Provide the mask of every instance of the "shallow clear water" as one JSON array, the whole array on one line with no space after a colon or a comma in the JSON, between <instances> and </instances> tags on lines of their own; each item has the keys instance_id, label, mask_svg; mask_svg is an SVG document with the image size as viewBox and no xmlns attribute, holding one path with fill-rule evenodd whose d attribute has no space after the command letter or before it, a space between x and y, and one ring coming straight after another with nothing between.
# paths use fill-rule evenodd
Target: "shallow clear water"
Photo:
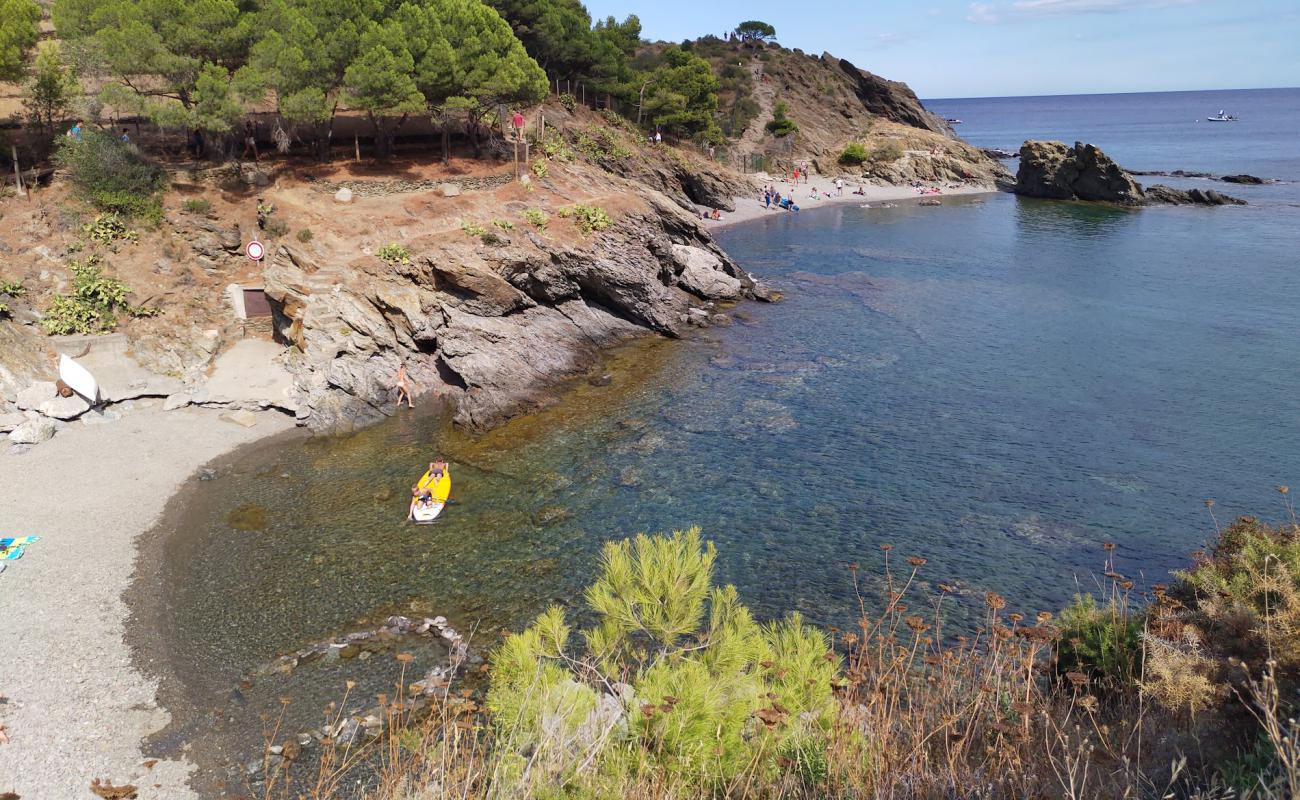
<instances>
[{"instance_id":1,"label":"shallow clear water","mask_svg":"<svg viewBox=\"0 0 1300 800\"><path fill-rule=\"evenodd\" d=\"M223 466L217 480L192 484L164 559L167 657L202 707L252 666L312 639L406 609L442 613L489 645L498 630L519 627L549 603L577 604L603 541L699 524L720 549L719 571L763 617L798 609L818 623L843 624L858 606L846 564L878 565L883 543L929 559L923 576L965 585L971 598L995 588L1025 612L1056 607L1102 566L1102 542L1117 542L1121 570L1159 582L1214 532L1203 501L1215 497L1220 521L1241 513L1281 516L1276 484L1300 482L1300 419L1296 209L1272 202L1242 208L1125 210L992 196L945 200L944 207L834 208L772 218L723 233L721 243L743 264L787 293L784 303L736 308L737 324L679 342L637 342L611 357L612 387L578 386L553 408L477 438L454 431L440 418L405 416L345 438L285 439L248 450ZM424 463L441 453L453 463L455 503L430 527L404 526L405 493ZM337 688L337 673L248 691L249 711L287 691L318 700ZM264 530L236 531L228 515L250 504L270 510Z\"/></svg>"}]
</instances>

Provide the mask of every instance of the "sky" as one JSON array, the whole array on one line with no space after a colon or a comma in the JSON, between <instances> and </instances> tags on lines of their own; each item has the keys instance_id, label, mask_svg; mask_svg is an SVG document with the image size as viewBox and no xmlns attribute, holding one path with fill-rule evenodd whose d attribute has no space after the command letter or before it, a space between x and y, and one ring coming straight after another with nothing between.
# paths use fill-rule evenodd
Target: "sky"
<instances>
[{"instance_id":1,"label":"sky","mask_svg":"<svg viewBox=\"0 0 1300 800\"><path fill-rule=\"evenodd\" d=\"M678 41L711 33L721 36L742 20L759 19L775 26L780 44L816 55L826 51L885 77L906 82L923 98L971 97L1281 87L1300 87L1300 0L897 0L801 0L584 0L593 17L639 15L645 38Z\"/></svg>"}]
</instances>

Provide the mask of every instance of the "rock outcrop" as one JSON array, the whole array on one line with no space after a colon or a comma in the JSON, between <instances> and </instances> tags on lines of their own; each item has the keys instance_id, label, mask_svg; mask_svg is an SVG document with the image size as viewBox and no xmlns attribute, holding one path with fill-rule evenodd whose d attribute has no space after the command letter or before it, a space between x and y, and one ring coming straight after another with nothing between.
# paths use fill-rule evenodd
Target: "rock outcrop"
<instances>
[{"instance_id":1,"label":"rock outcrop","mask_svg":"<svg viewBox=\"0 0 1300 800\"><path fill-rule=\"evenodd\" d=\"M944 119L926 110L913 90L905 83L889 80L858 68L845 59L823 54L822 61L836 65L850 80L854 93L865 108L873 114L917 128L943 134L951 134L951 128Z\"/></svg>"},{"instance_id":2,"label":"rock outcrop","mask_svg":"<svg viewBox=\"0 0 1300 800\"><path fill-rule=\"evenodd\" d=\"M411 242L412 262L391 267L371 257L345 265L321 264L296 247L280 246L265 274L266 292L275 305L278 334L298 347L288 366L295 375L299 420L313 429L348 428L372 422L392 411L394 374L403 363L421 392L444 396L456 404L458 423L480 429L549 401L556 385L586 373L596 362L601 349L628 338L653 333L676 337L693 319L691 312L712 308L713 302L767 295L710 238L695 218L659 192L645 192L643 203L617 214L613 227L569 246L531 234L494 237L491 244L456 233Z\"/></svg>"},{"instance_id":3,"label":"rock outcrop","mask_svg":"<svg viewBox=\"0 0 1300 800\"><path fill-rule=\"evenodd\" d=\"M1142 188L1130 175L1098 148L1090 144L1076 143L1072 148L1060 142L1042 141L1026 141L1021 148L1014 192L1024 196L1053 199L1100 201L1140 206L1145 200Z\"/></svg>"},{"instance_id":4,"label":"rock outcrop","mask_svg":"<svg viewBox=\"0 0 1300 800\"><path fill-rule=\"evenodd\" d=\"M1245 205L1244 201L1210 190L1195 189L1185 190L1158 184L1145 189L1126 171L1094 145L1077 143L1072 148L1060 142L1041 141L1026 141L1020 151L1020 163L1013 192L1021 195L1040 198L1106 202L1132 206L1161 204L1184 205Z\"/></svg>"},{"instance_id":5,"label":"rock outcrop","mask_svg":"<svg viewBox=\"0 0 1300 800\"><path fill-rule=\"evenodd\" d=\"M1221 193L1214 190L1206 190L1195 188L1189 190L1178 189L1161 184L1150 185L1145 190L1145 200L1147 204L1188 205L1208 205L1212 206L1233 205L1246 205L1245 201Z\"/></svg>"}]
</instances>

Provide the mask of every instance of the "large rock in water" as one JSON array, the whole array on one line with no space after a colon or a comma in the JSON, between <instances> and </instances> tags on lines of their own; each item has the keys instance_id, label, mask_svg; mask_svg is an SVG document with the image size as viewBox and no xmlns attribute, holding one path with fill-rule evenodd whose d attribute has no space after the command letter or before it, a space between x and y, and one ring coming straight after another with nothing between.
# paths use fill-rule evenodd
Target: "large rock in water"
<instances>
[{"instance_id":1,"label":"large rock in water","mask_svg":"<svg viewBox=\"0 0 1300 800\"><path fill-rule=\"evenodd\" d=\"M1129 205L1246 205L1245 201L1211 190L1193 189L1187 190L1156 184L1145 190L1133 177L1094 145L1076 142L1072 148L1060 142L1030 140L1024 143L1020 151L1020 161L1014 192L1021 195L1041 198L1108 202Z\"/></svg>"},{"instance_id":2,"label":"large rock in water","mask_svg":"<svg viewBox=\"0 0 1300 800\"><path fill-rule=\"evenodd\" d=\"M1145 192L1147 204L1193 205L1208 205L1212 206L1233 205L1246 205L1245 201L1221 193L1214 190L1206 190L1195 188L1189 190L1177 189L1161 184L1156 184L1147 188Z\"/></svg>"},{"instance_id":3,"label":"large rock in water","mask_svg":"<svg viewBox=\"0 0 1300 800\"><path fill-rule=\"evenodd\" d=\"M1146 200L1142 187L1126 172L1103 152L1091 144L1076 143L1072 148L1060 142L1046 141L1026 141L1020 149L1020 161L1014 190L1016 194L1032 197L1054 199L1100 201L1134 205L1143 204Z\"/></svg>"}]
</instances>

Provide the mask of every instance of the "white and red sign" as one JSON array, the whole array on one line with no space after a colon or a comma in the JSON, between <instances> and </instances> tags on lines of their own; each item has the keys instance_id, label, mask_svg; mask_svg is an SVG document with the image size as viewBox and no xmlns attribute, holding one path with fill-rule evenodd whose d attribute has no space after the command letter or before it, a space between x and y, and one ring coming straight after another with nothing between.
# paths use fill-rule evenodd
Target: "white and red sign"
<instances>
[{"instance_id":1,"label":"white and red sign","mask_svg":"<svg viewBox=\"0 0 1300 800\"><path fill-rule=\"evenodd\" d=\"M252 240L246 244L245 250L248 258L255 261L261 261L265 255L265 247L260 241Z\"/></svg>"}]
</instances>

